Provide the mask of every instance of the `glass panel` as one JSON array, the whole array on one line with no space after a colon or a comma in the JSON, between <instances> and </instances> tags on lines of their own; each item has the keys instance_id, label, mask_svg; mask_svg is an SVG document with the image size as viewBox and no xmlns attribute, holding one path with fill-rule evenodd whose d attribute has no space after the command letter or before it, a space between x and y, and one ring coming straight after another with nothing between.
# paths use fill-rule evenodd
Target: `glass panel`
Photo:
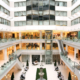
<instances>
[{"instance_id":1,"label":"glass panel","mask_svg":"<svg viewBox=\"0 0 80 80\"><path fill-rule=\"evenodd\" d=\"M26 11L23 11L23 16L26 16Z\"/></svg>"},{"instance_id":2,"label":"glass panel","mask_svg":"<svg viewBox=\"0 0 80 80\"><path fill-rule=\"evenodd\" d=\"M16 2L15 4L14 2L14 6L17 7L20 5Z\"/></svg>"},{"instance_id":3,"label":"glass panel","mask_svg":"<svg viewBox=\"0 0 80 80\"><path fill-rule=\"evenodd\" d=\"M31 25L32 23L32 21L30 19L28 22L27 20L27 25Z\"/></svg>"},{"instance_id":4,"label":"glass panel","mask_svg":"<svg viewBox=\"0 0 80 80\"><path fill-rule=\"evenodd\" d=\"M19 2L19 7L23 6L22 2Z\"/></svg>"},{"instance_id":5,"label":"glass panel","mask_svg":"<svg viewBox=\"0 0 80 80\"><path fill-rule=\"evenodd\" d=\"M59 2L59 6L63 6L63 2Z\"/></svg>"},{"instance_id":6,"label":"glass panel","mask_svg":"<svg viewBox=\"0 0 80 80\"><path fill-rule=\"evenodd\" d=\"M22 26L23 24L23 22L21 21L19 21L19 26Z\"/></svg>"},{"instance_id":7,"label":"glass panel","mask_svg":"<svg viewBox=\"0 0 80 80\"><path fill-rule=\"evenodd\" d=\"M50 25L54 25L55 23L55 21L51 20L50 21Z\"/></svg>"},{"instance_id":8,"label":"glass panel","mask_svg":"<svg viewBox=\"0 0 80 80\"><path fill-rule=\"evenodd\" d=\"M26 24L26 21L23 21L23 26L27 25Z\"/></svg>"},{"instance_id":9,"label":"glass panel","mask_svg":"<svg viewBox=\"0 0 80 80\"><path fill-rule=\"evenodd\" d=\"M33 25L38 25L38 21L33 20Z\"/></svg>"},{"instance_id":10,"label":"glass panel","mask_svg":"<svg viewBox=\"0 0 80 80\"><path fill-rule=\"evenodd\" d=\"M18 12L15 12L15 17L18 17L19 16Z\"/></svg>"},{"instance_id":11,"label":"glass panel","mask_svg":"<svg viewBox=\"0 0 80 80\"><path fill-rule=\"evenodd\" d=\"M44 20L43 23L45 25L49 25L49 20Z\"/></svg>"},{"instance_id":12,"label":"glass panel","mask_svg":"<svg viewBox=\"0 0 80 80\"><path fill-rule=\"evenodd\" d=\"M26 2L23 2L23 6L26 6Z\"/></svg>"}]
</instances>

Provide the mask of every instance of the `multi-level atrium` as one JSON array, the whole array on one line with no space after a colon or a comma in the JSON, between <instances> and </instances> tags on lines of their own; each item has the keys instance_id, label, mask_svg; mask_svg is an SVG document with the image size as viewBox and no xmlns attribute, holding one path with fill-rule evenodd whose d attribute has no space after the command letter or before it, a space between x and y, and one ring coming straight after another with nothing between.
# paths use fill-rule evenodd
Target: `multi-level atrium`
<instances>
[{"instance_id":1,"label":"multi-level atrium","mask_svg":"<svg viewBox=\"0 0 80 80\"><path fill-rule=\"evenodd\" d=\"M80 0L0 0L0 80L80 80Z\"/></svg>"}]
</instances>

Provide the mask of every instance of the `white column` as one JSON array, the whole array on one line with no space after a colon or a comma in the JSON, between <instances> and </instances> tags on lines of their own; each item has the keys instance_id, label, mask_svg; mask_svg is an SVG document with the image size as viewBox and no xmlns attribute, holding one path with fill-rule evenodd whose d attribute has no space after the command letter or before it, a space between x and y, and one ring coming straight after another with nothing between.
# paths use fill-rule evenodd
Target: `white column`
<instances>
[{"instance_id":1,"label":"white column","mask_svg":"<svg viewBox=\"0 0 80 80\"><path fill-rule=\"evenodd\" d=\"M22 54L20 57L20 61L22 62Z\"/></svg>"},{"instance_id":2,"label":"white column","mask_svg":"<svg viewBox=\"0 0 80 80\"><path fill-rule=\"evenodd\" d=\"M75 47L74 54L74 59L76 59L76 57L77 49Z\"/></svg>"},{"instance_id":3,"label":"white column","mask_svg":"<svg viewBox=\"0 0 80 80\"><path fill-rule=\"evenodd\" d=\"M21 32L19 32L19 39L21 39Z\"/></svg>"},{"instance_id":4,"label":"white column","mask_svg":"<svg viewBox=\"0 0 80 80\"><path fill-rule=\"evenodd\" d=\"M14 45L14 53L16 50L16 45Z\"/></svg>"},{"instance_id":5,"label":"white column","mask_svg":"<svg viewBox=\"0 0 80 80\"><path fill-rule=\"evenodd\" d=\"M30 54L29 62L32 64L32 55Z\"/></svg>"},{"instance_id":6,"label":"white column","mask_svg":"<svg viewBox=\"0 0 80 80\"><path fill-rule=\"evenodd\" d=\"M68 51L68 45L66 45L66 51Z\"/></svg>"},{"instance_id":7,"label":"white column","mask_svg":"<svg viewBox=\"0 0 80 80\"><path fill-rule=\"evenodd\" d=\"M7 49L8 48L4 49L4 60L7 60Z\"/></svg>"},{"instance_id":8,"label":"white column","mask_svg":"<svg viewBox=\"0 0 80 80\"><path fill-rule=\"evenodd\" d=\"M40 50L42 50L42 43L40 43Z\"/></svg>"},{"instance_id":9,"label":"white column","mask_svg":"<svg viewBox=\"0 0 80 80\"><path fill-rule=\"evenodd\" d=\"M63 32L60 33L61 39L63 38Z\"/></svg>"},{"instance_id":10,"label":"white column","mask_svg":"<svg viewBox=\"0 0 80 80\"><path fill-rule=\"evenodd\" d=\"M42 39L42 31L40 31L40 39Z\"/></svg>"},{"instance_id":11,"label":"white column","mask_svg":"<svg viewBox=\"0 0 80 80\"><path fill-rule=\"evenodd\" d=\"M40 63L42 60L42 52L40 55Z\"/></svg>"},{"instance_id":12,"label":"white column","mask_svg":"<svg viewBox=\"0 0 80 80\"><path fill-rule=\"evenodd\" d=\"M22 44L20 42L20 50L22 48Z\"/></svg>"},{"instance_id":13,"label":"white column","mask_svg":"<svg viewBox=\"0 0 80 80\"><path fill-rule=\"evenodd\" d=\"M5 32L3 32L3 40L5 37Z\"/></svg>"}]
</instances>

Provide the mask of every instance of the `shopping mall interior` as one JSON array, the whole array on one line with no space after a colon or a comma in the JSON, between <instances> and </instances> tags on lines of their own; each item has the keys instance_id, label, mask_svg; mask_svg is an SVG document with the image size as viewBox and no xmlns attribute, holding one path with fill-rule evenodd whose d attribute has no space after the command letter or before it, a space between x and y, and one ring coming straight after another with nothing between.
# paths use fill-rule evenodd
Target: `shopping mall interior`
<instances>
[{"instance_id":1,"label":"shopping mall interior","mask_svg":"<svg viewBox=\"0 0 80 80\"><path fill-rule=\"evenodd\" d=\"M80 80L80 24L79 26L80 20L80 0L0 0L0 80Z\"/></svg>"}]
</instances>

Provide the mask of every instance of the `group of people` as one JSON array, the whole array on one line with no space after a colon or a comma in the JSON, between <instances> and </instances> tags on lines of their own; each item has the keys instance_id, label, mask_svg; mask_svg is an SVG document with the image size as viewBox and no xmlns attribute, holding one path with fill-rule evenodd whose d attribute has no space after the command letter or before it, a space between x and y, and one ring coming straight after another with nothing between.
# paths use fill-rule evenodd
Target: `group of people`
<instances>
[{"instance_id":1,"label":"group of people","mask_svg":"<svg viewBox=\"0 0 80 80\"><path fill-rule=\"evenodd\" d=\"M25 76L26 72L24 73L22 73L20 78L21 80L25 80ZM25 66L24 71L27 71L29 69L26 67Z\"/></svg>"}]
</instances>

